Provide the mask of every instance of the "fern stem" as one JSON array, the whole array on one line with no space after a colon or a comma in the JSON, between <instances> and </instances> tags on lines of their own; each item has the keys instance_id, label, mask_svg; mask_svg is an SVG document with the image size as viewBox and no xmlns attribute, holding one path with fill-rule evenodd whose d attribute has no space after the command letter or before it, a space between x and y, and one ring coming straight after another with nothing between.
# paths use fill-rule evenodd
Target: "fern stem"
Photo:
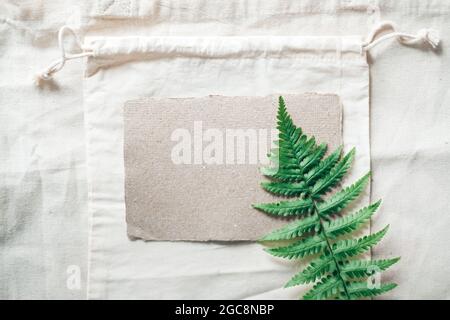
<instances>
[{"instance_id":1,"label":"fern stem","mask_svg":"<svg viewBox=\"0 0 450 320\"><path fill-rule=\"evenodd\" d=\"M320 227L320 232L326 241L327 247L331 255L336 268L337 273L339 278L342 283L347 300L351 300L351 298L346 285L345 281L342 276L340 268L337 260L334 254L331 244L327 235L325 231L324 225L322 219L323 219L318 208L315 200L312 200L315 212L318 215Z\"/></svg>"}]
</instances>

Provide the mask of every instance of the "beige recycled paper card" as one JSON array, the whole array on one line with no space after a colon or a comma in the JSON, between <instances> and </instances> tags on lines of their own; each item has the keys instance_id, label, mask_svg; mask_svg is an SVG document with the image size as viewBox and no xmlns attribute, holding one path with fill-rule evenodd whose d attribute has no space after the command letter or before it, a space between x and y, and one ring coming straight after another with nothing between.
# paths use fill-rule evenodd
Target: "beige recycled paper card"
<instances>
[{"instance_id":1,"label":"beige recycled paper card","mask_svg":"<svg viewBox=\"0 0 450 320\"><path fill-rule=\"evenodd\" d=\"M170 99L166 98L153 98L127 102L124 108L124 129L125 193L128 237L149 240L233 241L255 240L272 230L285 224L287 220L274 218L252 208L251 203L279 201L279 197L272 196L260 188L260 183L265 180L258 169L268 164L267 154L278 133L275 129L278 96L256 97L239 97L210 96L199 98ZM303 94L299 95L284 95L287 107L295 123L303 128L305 134L314 135L318 141L328 143L331 151L342 143L342 109L338 95L329 94Z\"/></svg>"}]
</instances>

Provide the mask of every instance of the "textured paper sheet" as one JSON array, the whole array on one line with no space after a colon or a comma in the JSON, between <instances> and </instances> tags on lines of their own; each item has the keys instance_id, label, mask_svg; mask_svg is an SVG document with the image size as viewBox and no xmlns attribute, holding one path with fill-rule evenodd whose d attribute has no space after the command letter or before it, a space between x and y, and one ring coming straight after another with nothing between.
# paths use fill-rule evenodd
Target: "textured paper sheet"
<instances>
[{"instance_id":1,"label":"textured paper sheet","mask_svg":"<svg viewBox=\"0 0 450 320\"><path fill-rule=\"evenodd\" d=\"M251 203L268 202L279 199L260 189L260 182L265 180L258 169L265 164L267 152L277 134L276 127L277 96L259 97L236 97L210 96L202 98L172 99L147 99L127 102L124 108L125 197L128 235L132 238L139 238L147 240L188 240L197 241L220 240L226 241L255 240L271 230L287 222L268 216L252 208ZM330 151L342 143L341 106L338 96L329 94L285 95L287 107L295 122L304 129L305 133L314 135L318 141L329 142Z\"/></svg>"}]
</instances>

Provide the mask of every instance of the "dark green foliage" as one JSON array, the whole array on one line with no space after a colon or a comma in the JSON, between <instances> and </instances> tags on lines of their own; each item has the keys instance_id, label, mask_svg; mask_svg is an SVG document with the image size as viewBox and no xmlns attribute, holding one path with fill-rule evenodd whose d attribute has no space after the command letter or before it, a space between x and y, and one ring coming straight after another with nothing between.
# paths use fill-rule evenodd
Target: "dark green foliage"
<instances>
[{"instance_id":1,"label":"dark green foliage","mask_svg":"<svg viewBox=\"0 0 450 320\"><path fill-rule=\"evenodd\" d=\"M309 265L293 277L285 286L289 287L303 284L314 283L313 287L304 295L304 299L353 299L371 297L382 294L396 287L394 284L369 285L368 279L374 271L381 272L397 262L399 258L380 260L362 260L355 258L377 244L387 232L388 227L372 234L356 238L350 238L351 234L368 222L380 205L379 201L348 215L341 212L363 192L370 179L370 172L353 184L340 190L330 196L326 195L339 185L350 168L355 154L354 148L343 156L341 147L325 157L327 146L323 144L318 145L314 137L307 137L300 128L296 127L287 111L283 98L280 96L276 127L279 131L279 138L269 156L274 166L267 168L263 168L262 173L271 180L262 183L262 187L269 192L282 197L295 198L274 203L256 204L255 208L273 216L282 217L292 217L297 219L265 236L260 240L269 243L275 241L288 241L288 244L267 248L266 251L275 256L290 259L299 259L309 256L313 257Z\"/></svg>"}]
</instances>

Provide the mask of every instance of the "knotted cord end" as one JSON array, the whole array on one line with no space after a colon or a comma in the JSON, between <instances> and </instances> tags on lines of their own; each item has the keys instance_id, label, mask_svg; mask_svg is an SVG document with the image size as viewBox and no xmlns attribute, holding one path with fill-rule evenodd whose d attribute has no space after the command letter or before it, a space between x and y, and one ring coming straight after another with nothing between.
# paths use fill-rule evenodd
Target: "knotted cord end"
<instances>
[{"instance_id":1,"label":"knotted cord end","mask_svg":"<svg viewBox=\"0 0 450 320\"><path fill-rule=\"evenodd\" d=\"M35 75L34 79L36 86L41 86L44 81L48 81L53 78L53 74L61 70L64 66L66 61L79 58L91 56L93 55L93 51L85 51L81 43L81 42L73 30L67 26L60 27L58 34L58 40L59 48L61 52L61 58L54 62L43 71ZM81 50L81 53L66 53L64 46L64 35L66 31L70 32L74 36L76 43Z\"/></svg>"},{"instance_id":2,"label":"knotted cord end","mask_svg":"<svg viewBox=\"0 0 450 320\"><path fill-rule=\"evenodd\" d=\"M428 28L426 29L421 29L417 34L417 38L431 46L431 48L435 49L439 46L440 42L440 35L438 31L434 29Z\"/></svg>"},{"instance_id":3,"label":"knotted cord end","mask_svg":"<svg viewBox=\"0 0 450 320\"><path fill-rule=\"evenodd\" d=\"M46 81L49 81L52 77L46 73L42 72L44 73L39 73L35 74L34 79L34 81L35 85L39 87L40 86Z\"/></svg>"},{"instance_id":4,"label":"knotted cord end","mask_svg":"<svg viewBox=\"0 0 450 320\"><path fill-rule=\"evenodd\" d=\"M61 61L56 61L58 62L52 64L51 66L40 72L35 74L34 79L35 85L37 86L41 86L44 82L52 80L53 76L53 73L58 71L62 66L62 65Z\"/></svg>"},{"instance_id":5,"label":"knotted cord end","mask_svg":"<svg viewBox=\"0 0 450 320\"><path fill-rule=\"evenodd\" d=\"M407 45L422 45L426 44L434 50L439 46L440 42L440 36L438 31L434 29L430 28L425 28L418 31L416 35L400 32L398 32L395 24L391 22L386 21L381 23L374 27L370 33L368 38L362 45L362 51L367 51L369 50L378 44L386 40L391 38L395 38L401 43ZM387 29L392 31L377 38L377 35L382 31Z\"/></svg>"}]
</instances>

